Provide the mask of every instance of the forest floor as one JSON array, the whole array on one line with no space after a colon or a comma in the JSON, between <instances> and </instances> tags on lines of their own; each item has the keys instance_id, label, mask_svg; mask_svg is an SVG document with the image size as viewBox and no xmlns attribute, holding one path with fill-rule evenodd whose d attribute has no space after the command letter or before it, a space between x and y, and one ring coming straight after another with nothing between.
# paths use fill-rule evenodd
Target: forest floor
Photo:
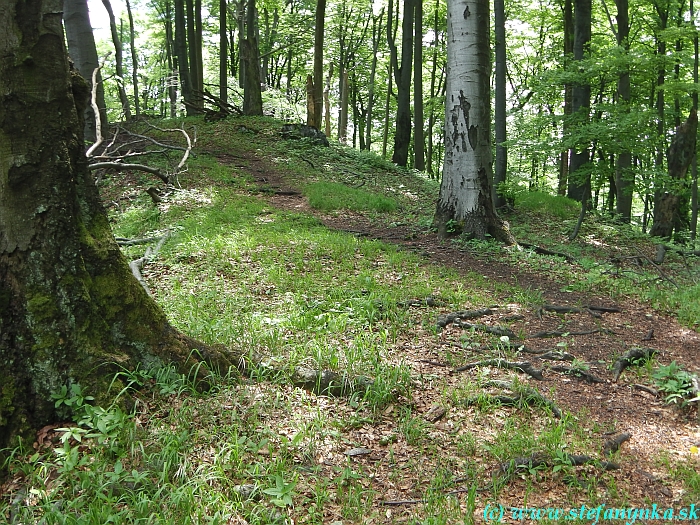
<instances>
[{"instance_id":1,"label":"forest floor","mask_svg":"<svg viewBox=\"0 0 700 525\"><path fill-rule=\"evenodd\" d=\"M644 236L595 216L587 219L576 243L565 241L577 214L576 205L550 196L527 206L526 193L506 217L523 248L506 248L493 242L440 239L429 226L438 185L413 171L400 170L379 158L335 145L326 148L301 140L280 140L278 120L235 119L198 126L197 152L176 188L161 188L161 202L153 203L143 190L153 181L135 173L106 177L100 188L117 236L133 238L174 232L160 254L144 267L143 276L176 327L205 342L245 348L262 358L249 377L222 377L210 394L187 387L187 379L144 371L132 381L142 385L134 415L119 428L128 435L65 445L57 459L50 454L50 442L60 449L63 423L42 429L35 454L14 467L15 475L0 488L0 517L33 516L36 521L98 523L181 523L278 524L409 523L616 523L693 522L692 508L700 508L700 418L697 407L664 402L673 389L653 377L660 371L700 374L700 268L696 259L670 253L664 265L653 264L654 244ZM370 389L343 396L318 395L293 385L295 369L310 366L374 380ZM633 359L616 380L615 363L632 349L649 350L650 357ZM655 504L661 519L630 513L612 520L606 509L651 509ZM88 458L69 469L62 458L73 453ZM125 248L126 257L142 257L142 245ZM533 245L547 247L561 256L536 254Z\"/></svg>"},{"instance_id":2,"label":"forest floor","mask_svg":"<svg viewBox=\"0 0 700 525\"><path fill-rule=\"evenodd\" d=\"M670 462L692 458L690 450L700 446L700 416L697 410L683 411L665 404L658 396L639 387L640 379L633 371L627 371L616 381L610 365L630 348L651 348L658 352L655 357L665 362L675 361L688 370L700 373L700 333L681 325L673 316L661 313L633 297L617 297L613 300L601 294L568 291L566 281L552 279L546 272L536 272L499 261L439 238L435 232L412 225L390 225L350 210L328 213L316 211L287 174L268 159L251 152L246 158L254 168L251 173L256 183L273 193L267 200L276 208L313 215L330 228L393 244L418 253L426 262L454 268L467 279L472 272L481 275L489 282L513 284L540 294L543 305L581 308L580 312L560 313L540 308L521 308L515 304L496 305L492 313L477 321L492 326L507 326L519 336L514 342L536 351L565 349L590 367L585 368L602 381L594 384L584 378L546 370L558 362L521 352L517 354L545 372L544 381L528 380L544 392L553 392L551 397L562 410L587 416L577 423L591 429L596 428L597 458L604 459L603 448L610 438L625 433L630 435L616 460L621 466L613 475L629 507L648 508L653 502L664 508L679 504L686 492L681 482L674 482L659 459L662 450ZM448 325L437 338L427 332L403 343L400 354L416 375L441 377L444 382L439 388L424 387L414 392L411 404L430 421L432 408L444 404L444 383L458 383L460 374L478 372L457 372L445 359L446 348L463 346L463 329ZM515 481L505 492L499 503L515 508L522 507L525 500L531 508L549 508L558 500L556 486L545 484L532 494L527 484ZM392 423L389 417L385 425L374 426L375 436L360 431L355 435L357 442L375 451L369 457L357 461L380 466L387 447L378 446L378 438L391 432ZM431 424L430 435L449 448L450 437L469 411L453 410ZM407 480L397 483L384 494L385 502L420 499L421 494L399 489L413 484ZM587 334L571 335L568 344L557 347L550 340L557 333L592 332ZM470 428L480 439L487 440L492 429L478 426ZM396 504L397 513L411 514L411 503ZM582 305L611 307L620 311L601 313ZM483 348L473 351L470 361L477 362L485 358ZM445 308L433 307L434 316L449 313ZM695 452L694 467L700 471L700 458ZM377 479L390 477L377 468ZM534 334L550 332L551 336L539 338ZM415 304L415 308L432 308L424 304ZM436 468L424 462L427 471Z\"/></svg>"}]
</instances>

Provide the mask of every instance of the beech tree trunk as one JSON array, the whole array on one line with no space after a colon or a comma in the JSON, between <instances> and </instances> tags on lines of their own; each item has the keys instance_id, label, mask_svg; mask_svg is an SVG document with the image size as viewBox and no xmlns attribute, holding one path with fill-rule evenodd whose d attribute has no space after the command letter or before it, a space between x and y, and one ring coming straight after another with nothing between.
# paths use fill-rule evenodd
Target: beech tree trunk
<instances>
[{"instance_id":1,"label":"beech tree trunk","mask_svg":"<svg viewBox=\"0 0 700 525\"><path fill-rule=\"evenodd\" d=\"M435 218L435 224L441 237L462 234L468 237L483 239L488 235L511 245L514 241L506 226L495 213L491 196L492 162L491 144L490 75L490 21L488 0L448 0L447 13L447 66L445 156L442 180Z\"/></svg>"},{"instance_id":2,"label":"beech tree trunk","mask_svg":"<svg viewBox=\"0 0 700 525\"><path fill-rule=\"evenodd\" d=\"M493 199L494 205L497 209L506 205L506 200L499 192L499 185L506 182L507 168L507 146L503 143L507 140L506 119L506 78L507 74L506 53L505 8L504 0L494 0L495 50L495 131L496 150L495 169L493 184Z\"/></svg>"},{"instance_id":3,"label":"beech tree trunk","mask_svg":"<svg viewBox=\"0 0 700 525\"><path fill-rule=\"evenodd\" d=\"M185 0L174 0L175 12L175 51L176 51L182 96L186 105L186 114L190 116L194 114L195 110L191 104L193 103L192 88L192 84L190 76L190 70L187 49L186 27L185 14Z\"/></svg>"},{"instance_id":4,"label":"beech tree trunk","mask_svg":"<svg viewBox=\"0 0 700 525\"><path fill-rule=\"evenodd\" d=\"M392 52L392 61L394 61L394 68L397 91L397 104L396 127L394 139L394 151L391 161L400 166L406 166L408 162L408 152L410 144L412 122L411 121L411 101L410 90L413 65L412 61L413 49L413 18L416 0L405 0L402 24L402 36L401 67L396 66L396 51Z\"/></svg>"},{"instance_id":5,"label":"beech tree trunk","mask_svg":"<svg viewBox=\"0 0 700 525\"><path fill-rule=\"evenodd\" d=\"M0 448L15 445L17 437L33 441L33 429L60 419L50 395L64 385L78 383L100 403L109 403L117 390L107 391L117 369L175 363L183 372L191 367L186 363L193 348L213 365L225 370L233 363L225 350L205 346L175 331L163 313L132 275L116 243L85 158L82 131L88 88L81 76L69 73L61 21L61 0L0 0L0 51L0 149L3 161L0 165Z\"/></svg>"},{"instance_id":6,"label":"beech tree trunk","mask_svg":"<svg viewBox=\"0 0 700 525\"><path fill-rule=\"evenodd\" d=\"M313 114L306 118L308 119L316 129L321 129L323 108L323 45L325 33L325 18L326 0L317 0L315 15L314 46L313 79Z\"/></svg>"},{"instance_id":7,"label":"beech tree trunk","mask_svg":"<svg viewBox=\"0 0 700 525\"><path fill-rule=\"evenodd\" d=\"M130 40L130 48L132 60L132 85L134 97L134 105L135 115L138 119L141 113L140 109L138 75L138 59L136 51L134 22L131 8L129 0L125 0L129 22Z\"/></svg>"},{"instance_id":8,"label":"beech tree trunk","mask_svg":"<svg viewBox=\"0 0 700 525\"><path fill-rule=\"evenodd\" d=\"M424 116L423 95L423 11L422 0L415 3L415 26L414 49L414 159L414 169L421 171L425 170Z\"/></svg>"},{"instance_id":9,"label":"beech tree trunk","mask_svg":"<svg viewBox=\"0 0 700 525\"><path fill-rule=\"evenodd\" d=\"M107 11L110 22L110 27L113 44L115 48L115 66L117 77L117 81L119 96L125 120L130 120L132 116L131 114L130 103L124 85L123 60L123 48L119 34L117 29L115 16L111 4L110 0L102 0L104 6Z\"/></svg>"},{"instance_id":10,"label":"beech tree trunk","mask_svg":"<svg viewBox=\"0 0 700 525\"><path fill-rule=\"evenodd\" d=\"M590 197L590 172L586 173L586 166L590 160L590 154L588 145L581 145L572 152L571 164L569 176L567 196L580 202L587 201ZM574 40L573 57L575 62L581 62L588 53L591 39L592 0L574 0ZM588 119L590 107L590 84L584 80L578 80L573 87L573 114L578 117L580 125L585 125Z\"/></svg>"},{"instance_id":11,"label":"beech tree trunk","mask_svg":"<svg viewBox=\"0 0 700 525\"><path fill-rule=\"evenodd\" d=\"M256 12L256 4L255 0L249 0L246 9L246 38L241 40L241 59L245 66L245 76L243 110L243 114L251 116L262 116L263 112L261 88L259 48L255 28L257 15Z\"/></svg>"},{"instance_id":12,"label":"beech tree trunk","mask_svg":"<svg viewBox=\"0 0 700 525\"><path fill-rule=\"evenodd\" d=\"M669 239L673 233L682 193L685 189L687 172L695 155L696 139L698 123L697 112L693 107L686 122L679 126L668 150L667 158L668 166L669 184L659 192L655 205L653 226L650 231L650 235Z\"/></svg>"},{"instance_id":13,"label":"beech tree trunk","mask_svg":"<svg viewBox=\"0 0 700 525\"><path fill-rule=\"evenodd\" d=\"M93 72L99 65L95 42L88 11L87 0L63 0L63 16L68 46L69 54L79 72L91 86ZM107 117L102 77L98 70L96 96L103 130L107 123ZM95 142L96 138L96 120L92 107L88 105L85 116L85 139Z\"/></svg>"},{"instance_id":14,"label":"beech tree trunk","mask_svg":"<svg viewBox=\"0 0 700 525\"><path fill-rule=\"evenodd\" d=\"M623 151L618 154L617 159L615 178L615 184L617 200L617 213L623 222L629 223L631 219L634 184L635 175L632 169L632 156L630 151ZM628 0L616 0L617 8L617 40L618 46L622 46L627 54L629 50L629 25ZM617 91L618 104L625 106L625 112L629 111L628 107L631 99L630 86L630 70L626 67L619 72Z\"/></svg>"}]
</instances>

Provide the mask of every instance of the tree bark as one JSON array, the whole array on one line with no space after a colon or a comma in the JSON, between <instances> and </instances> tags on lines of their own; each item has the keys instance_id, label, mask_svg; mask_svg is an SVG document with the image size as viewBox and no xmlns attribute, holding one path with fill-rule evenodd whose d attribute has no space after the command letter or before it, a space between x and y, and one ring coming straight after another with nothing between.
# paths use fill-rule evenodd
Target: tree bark
<instances>
[{"instance_id":1,"label":"tree bark","mask_svg":"<svg viewBox=\"0 0 700 525\"><path fill-rule=\"evenodd\" d=\"M256 21L256 4L255 0L249 0L246 10L246 38L241 41L241 58L245 66L245 78L243 108L243 114L251 116L263 116L260 71L259 47L255 29Z\"/></svg>"},{"instance_id":2,"label":"tree bark","mask_svg":"<svg viewBox=\"0 0 700 525\"><path fill-rule=\"evenodd\" d=\"M205 346L173 330L162 311L133 276L112 235L108 219L87 166L82 136L82 118L88 93L87 85L79 75L70 75L64 47L60 0L0 0L0 26L9 30L0 32L0 57L28 57L22 61L4 58L0 61L0 147L5 159L0 170L0 448L15 445L17 437L33 441L33 429L68 416L58 414L50 395L62 386L78 383L101 403L109 403L122 385L109 392L110 384L117 370L174 364L183 372L189 369L190 351L195 350L212 365L224 370L235 363L224 349Z\"/></svg>"},{"instance_id":3,"label":"tree bark","mask_svg":"<svg viewBox=\"0 0 700 525\"><path fill-rule=\"evenodd\" d=\"M410 89L412 76L413 32L413 22L416 0L405 0L402 24L402 34L401 67L394 66L397 91L397 104L396 127L394 138L394 151L391 161L400 166L406 166L408 162L408 154L411 136L411 104ZM392 57L396 58L396 53L393 53Z\"/></svg>"},{"instance_id":4,"label":"tree bark","mask_svg":"<svg viewBox=\"0 0 700 525\"><path fill-rule=\"evenodd\" d=\"M323 45L325 33L325 20L326 0L317 0L315 15L314 46L313 79L313 102L314 110L312 118L306 120L311 120L313 126L320 130L322 122L323 102Z\"/></svg>"},{"instance_id":5,"label":"tree bark","mask_svg":"<svg viewBox=\"0 0 700 525\"><path fill-rule=\"evenodd\" d=\"M678 214L681 194L686 184L686 175L695 155L696 141L698 123L697 111L693 108L686 122L679 126L668 150L667 156L669 184L659 192L655 205L653 226L650 231L650 235L669 239L673 233L676 216Z\"/></svg>"},{"instance_id":6,"label":"tree bark","mask_svg":"<svg viewBox=\"0 0 700 525\"><path fill-rule=\"evenodd\" d=\"M175 12L175 43L182 96L184 100L186 108L186 114L190 116L196 113L193 106L192 87L187 49L185 10L184 0L174 0Z\"/></svg>"},{"instance_id":7,"label":"tree bark","mask_svg":"<svg viewBox=\"0 0 700 525\"><path fill-rule=\"evenodd\" d=\"M348 112L348 73L346 69L342 74L341 82L342 88L341 92L340 111L339 120L338 139L341 144L347 144Z\"/></svg>"},{"instance_id":8,"label":"tree bark","mask_svg":"<svg viewBox=\"0 0 700 525\"><path fill-rule=\"evenodd\" d=\"M227 45L228 47L227 26L227 0L219 0L219 60L219 98L224 104L228 103L228 93L227 89L228 75L228 69L227 65L228 54Z\"/></svg>"},{"instance_id":9,"label":"tree bark","mask_svg":"<svg viewBox=\"0 0 700 525\"><path fill-rule=\"evenodd\" d=\"M564 65L568 70L568 66L573 54L574 32L573 9L573 0L564 0ZM561 151L558 178L558 185L557 194L565 197L567 190L570 166L571 150L567 150ZM570 133L570 117L573 111L573 86L570 82L566 82L564 88L564 111L563 134L566 139Z\"/></svg>"},{"instance_id":10,"label":"tree bark","mask_svg":"<svg viewBox=\"0 0 700 525\"><path fill-rule=\"evenodd\" d=\"M375 100L375 86L376 80L377 58L382 31L382 22L384 14L383 6L378 16L372 16L372 44L373 56L371 66L368 90L368 100L366 122L366 129L365 133L367 150L371 150L372 140L373 116Z\"/></svg>"},{"instance_id":11,"label":"tree bark","mask_svg":"<svg viewBox=\"0 0 700 525\"><path fill-rule=\"evenodd\" d=\"M491 144L490 79L490 24L488 0L449 0L447 16L447 65L445 159L442 180L435 218L435 224L441 237L463 233L466 237L483 239L488 235L511 245L514 241L507 227L495 213L491 196L492 162Z\"/></svg>"},{"instance_id":12,"label":"tree bark","mask_svg":"<svg viewBox=\"0 0 700 525\"><path fill-rule=\"evenodd\" d=\"M507 148L505 143L507 139L506 124L506 77L507 73L506 54L505 7L504 0L494 0L495 48L495 129L496 153L495 167L492 196L495 208L498 209L506 205L506 201L499 191L499 185L506 182L507 168Z\"/></svg>"},{"instance_id":13,"label":"tree bark","mask_svg":"<svg viewBox=\"0 0 700 525\"><path fill-rule=\"evenodd\" d=\"M631 169L632 161L632 156L629 150L618 153L615 171L615 182L617 201L616 210L620 220L628 224L631 219L635 172ZM617 8L617 44L624 49L626 56L629 52L629 23L628 0L616 0ZM628 112L631 99L630 86L630 75L628 67L624 67L620 72L618 77L617 96L618 105L624 106L624 112Z\"/></svg>"},{"instance_id":14,"label":"tree bark","mask_svg":"<svg viewBox=\"0 0 700 525\"><path fill-rule=\"evenodd\" d=\"M423 98L423 12L422 1L417 1L415 5L415 26L414 49L414 159L414 169L421 171L425 171L424 115Z\"/></svg>"},{"instance_id":15,"label":"tree bark","mask_svg":"<svg viewBox=\"0 0 700 525\"><path fill-rule=\"evenodd\" d=\"M590 160L590 154L588 145L579 145L572 154L567 196L580 202L588 201L590 195L590 174L586 168ZM574 0L574 42L573 57L575 62L581 62L588 53L591 39L592 0ZM578 119L579 125L584 125L588 121L590 106L590 84L585 80L578 79L573 86L573 113ZM584 73L579 66L579 74Z\"/></svg>"},{"instance_id":16,"label":"tree bark","mask_svg":"<svg viewBox=\"0 0 700 525\"><path fill-rule=\"evenodd\" d=\"M130 40L130 48L132 60L132 83L134 98L134 105L135 115L138 119L140 115L139 88L138 79L138 59L136 51L134 23L130 4L129 0L125 0L129 22Z\"/></svg>"},{"instance_id":17,"label":"tree bark","mask_svg":"<svg viewBox=\"0 0 700 525\"><path fill-rule=\"evenodd\" d=\"M690 235L691 241L695 241L697 233L698 211L698 172L697 153L693 159L691 166L691 214ZM699 51L699 45L697 29L695 25L695 18L694 1L690 0L690 18L694 33L693 40L694 51L693 74L694 83L698 85L699 79L699 65L700 60ZM692 93L693 109L698 110L698 93L697 90Z\"/></svg>"},{"instance_id":18,"label":"tree bark","mask_svg":"<svg viewBox=\"0 0 700 525\"><path fill-rule=\"evenodd\" d=\"M110 27L113 44L115 48L115 57L118 91L124 117L125 120L129 120L132 116L129 102L124 85L123 60L123 47L117 29L115 16L111 5L110 0L102 0L108 14L110 22Z\"/></svg>"},{"instance_id":19,"label":"tree bark","mask_svg":"<svg viewBox=\"0 0 700 525\"><path fill-rule=\"evenodd\" d=\"M93 72L99 65L95 42L88 11L87 0L63 0L63 15L69 54L79 72L91 86ZM103 126L107 125L107 115L101 74L98 71L96 94L100 117ZM85 138L93 143L96 139L96 120L92 107L88 105L85 116Z\"/></svg>"}]
</instances>

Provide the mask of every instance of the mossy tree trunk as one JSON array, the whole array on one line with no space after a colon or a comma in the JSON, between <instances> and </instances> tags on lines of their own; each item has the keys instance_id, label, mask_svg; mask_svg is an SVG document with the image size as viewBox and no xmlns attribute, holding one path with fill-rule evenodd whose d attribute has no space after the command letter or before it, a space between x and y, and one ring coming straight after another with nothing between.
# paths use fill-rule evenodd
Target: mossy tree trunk
<instances>
[{"instance_id":1,"label":"mossy tree trunk","mask_svg":"<svg viewBox=\"0 0 700 525\"><path fill-rule=\"evenodd\" d=\"M79 383L99 401L109 401L108 386L117 368L175 363L183 371L194 348L213 366L225 369L238 361L223 349L204 346L172 329L161 310L133 277L115 241L85 159L82 129L87 87L83 78L69 71L61 22L62 0L0 0L0 100L0 448L13 444L17 437L32 438L32 430L57 418L50 394L63 385Z\"/></svg>"},{"instance_id":2,"label":"mossy tree trunk","mask_svg":"<svg viewBox=\"0 0 700 525\"><path fill-rule=\"evenodd\" d=\"M503 222L494 211L491 188L492 172L490 90L490 21L488 0L449 0L447 6L447 57L445 159L439 198L434 221L440 235L445 236L462 234L471 238L484 238L489 235L503 242L513 244L514 240Z\"/></svg>"}]
</instances>

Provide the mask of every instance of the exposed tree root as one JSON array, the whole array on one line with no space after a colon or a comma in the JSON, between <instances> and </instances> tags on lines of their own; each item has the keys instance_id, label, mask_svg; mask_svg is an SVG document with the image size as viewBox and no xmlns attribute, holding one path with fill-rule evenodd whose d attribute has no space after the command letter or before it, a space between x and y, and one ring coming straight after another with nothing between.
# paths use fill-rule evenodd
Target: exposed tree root
<instances>
[{"instance_id":1,"label":"exposed tree root","mask_svg":"<svg viewBox=\"0 0 700 525\"><path fill-rule=\"evenodd\" d=\"M506 336L512 339L517 339L517 336L509 328L500 326L494 326L475 324L468 323L458 319L452 322L455 326L466 329L484 332L499 336Z\"/></svg>"},{"instance_id":2,"label":"exposed tree root","mask_svg":"<svg viewBox=\"0 0 700 525\"><path fill-rule=\"evenodd\" d=\"M631 433L623 433L619 435L606 441L603 447L603 453L605 456L609 456L617 452L622 444L627 441L631 438Z\"/></svg>"},{"instance_id":3,"label":"exposed tree root","mask_svg":"<svg viewBox=\"0 0 700 525\"><path fill-rule=\"evenodd\" d=\"M613 366L613 380L617 382L622 372L627 368L639 360L649 360L659 351L649 348L633 348L617 359Z\"/></svg>"},{"instance_id":4,"label":"exposed tree root","mask_svg":"<svg viewBox=\"0 0 700 525\"><path fill-rule=\"evenodd\" d=\"M468 311L458 311L443 315L438 316L437 325L440 327L445 327L458 319L473 319L493 314L494 310L490 308L481 309Z\"/></svg>"},{"instance_id":5,"label":"exposed tree root","mask_svg":"<svg viewBox=\"0 0 700 525\"><path fill-rule=\"evenodd\" d=\"M522 385L514 386L512 382L497 380L485 382L484 386L488 388L494 387L512 391L515 394L511 396L503 395L492 395L486 394L470 397L461 403L465 406L470 406L482 403L484 400L491 401L507 406L513 406L517 407L526 404L532 406L543 406L549 408L555 418L560 419L562 415L561 411L554 402L542 395L538 390Z\"/></svg>"},{"instance_id":6,"label":"exposed tree root","mask_svg":"<svg viewBox=\"0 0 700 525\"><path fill-rule=\"evenodd\" d=\"M462 372L473 368L485 366L492 366L520 371L525 373L538 380L543 380L542 371L534 368L529 362L511 362L504 359L497 358L495 359L490 359L464 365L455 369L454 372Z\"/></svg>"},{"instance_id":7,"label":"exposed tree root","mask_svg":"<svg viewBox=\"0 0 700 525\"><path fill-rule=\"evenodd\" d=\"M293 384L310 392L320 395L347 396L357 393L363 393L372 387L373 381L366 377L359 376L354 378L345 374L341 374L328 370L317 370L301 366L296 368L292 377Z\"/></svg>"},{"instance_id":8,"label":"exposed tree root","mask_svg":"<svg viewBox=\"0 0 700 525\"><path fill-rule=\"evenodd\" d=\"M580 378L587 382L592 384L599 383L604 383L605 381L594 375L586 371L579 368L557 365L550 368L551 370Z\"/></svg>"},{"instance_id":9,"label":"exposed tree root","mask_svg":"<svg viewBox=\"0 0 700 525\"><path fill-rule=\"evenodd\" d=\"M170 236L170 232L167 232L166 234L158 238L153 238L158 240L157 245L153 248L149 246L146 250L144 256L129 263L129 266L134 276L148 294L149 296L153 296L148 286L141 273L144 265L154 257L155 257L162 247L165 242Z\"/></svg>"}]
</instances>

